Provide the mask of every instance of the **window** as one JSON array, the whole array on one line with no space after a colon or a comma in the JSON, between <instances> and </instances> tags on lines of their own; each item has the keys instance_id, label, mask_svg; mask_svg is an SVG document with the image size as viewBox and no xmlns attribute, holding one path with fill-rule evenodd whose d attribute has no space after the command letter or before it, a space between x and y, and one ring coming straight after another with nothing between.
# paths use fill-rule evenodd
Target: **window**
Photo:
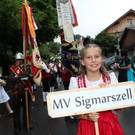
<instances>
[{"instance_id":1,"label":"window","mask_svg":"<svg viewBox=\"0 0 135 135\"><path fill-rule=\"evenodd\" d=\"M127 19L127 25L132 25L132 19Z\"/></svg>"}]
</instances>

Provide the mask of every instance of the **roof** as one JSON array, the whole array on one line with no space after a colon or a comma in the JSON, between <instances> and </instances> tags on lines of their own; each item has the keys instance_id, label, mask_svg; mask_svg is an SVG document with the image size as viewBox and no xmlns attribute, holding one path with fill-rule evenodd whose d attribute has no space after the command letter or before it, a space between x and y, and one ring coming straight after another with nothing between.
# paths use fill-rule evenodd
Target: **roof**
<instances>
[{"instance_id":1,"label":"roof","mask_svg":"<svg viewBox=\"0 0 135 135\"><path fill-rule=\"evenodd\" d=\"M131 9L128 11L123 15L119 18L106 28L102 31L105 31L111 27L116 24L123 18L129 14L131 15L135 15L135 10Z\"/></svg>"},{"instance_id":2,"label":"roof","mask_svg":"<svg viewBox=\"0 0 135 135\"><path fill-rule=\"evenodd\" d=\"M125 38L127 35L129 31L135 31L135 26L133 27L126 27L121 38L119 42L120 45L122 45L123 41L124 43ZM131 47L135 46L135 43L130 44L127 48L133 48Z\"/></svg>"},{"instance_id":3,"label":"roof","mask_svg":"<svg viewBox=\"0 0 135 135\"><path fill-rule=\"evenodd\" d=\"M135 31L135 27L126 27L121 38L119 43L121 44L124 40L127 35L128 31L131 30Z\"/></svg>"}]
</instances>

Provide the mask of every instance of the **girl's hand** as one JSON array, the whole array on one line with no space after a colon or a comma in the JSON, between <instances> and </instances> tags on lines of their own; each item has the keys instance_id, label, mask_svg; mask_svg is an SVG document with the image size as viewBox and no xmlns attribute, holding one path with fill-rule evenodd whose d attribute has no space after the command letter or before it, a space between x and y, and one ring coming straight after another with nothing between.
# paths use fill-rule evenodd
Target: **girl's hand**
<instances>
[{"instance_id":1,"label":"girl's hand","mask_svg":"<svg viewBox=\"0 0 135 135\"><path fill-rule=\"evenodd\" d=\"M99 114L100 113L88 113L90 114L85 114L84 117L84 119L91 121L94 121L92 122L97 121L98 121L99 117L100 117Z\"/></svg>"},{"instance_id":2,"label":"girl's hand","mask_svg":"<svg viewBox=\"0 0 135 135\"><path fill-rule=\"evenodd\" d=\"M105 83L100 83L99 85L100 87L104 87L109 84L111 83L109 82Z\"/></svg>"},{"instance_id":3,"label":"girl's hand","mask_svg":"<svg viewBox=\"0 0 135 135\"><path fill-rule=\"evenodd\" d=\"M123 109L115 109L116 112L119 113L123 112Z\"/></svg>"}]
</instances>

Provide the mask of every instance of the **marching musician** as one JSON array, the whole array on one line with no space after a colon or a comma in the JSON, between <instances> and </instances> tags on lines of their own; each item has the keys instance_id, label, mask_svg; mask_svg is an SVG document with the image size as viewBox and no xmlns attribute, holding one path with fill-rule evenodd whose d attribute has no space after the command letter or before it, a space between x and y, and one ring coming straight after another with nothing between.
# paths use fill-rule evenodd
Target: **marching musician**
<instances>
[{"instance_id":1,"label":"marching musician","mask_svg":"<svg viewBox=\"0 0 135 135\"><path fill-rule=\"evenodd\" d=\"M43 64L42 62L43 69L42 72L42 76L43 90L42 94L43 96L43 103L47 102L46 101L46 97L50 91L50 74L51 66L49 66L49 65L45 63L46 57L43 57L42 60Z\"/></svg>"},{"instance_id":2,"label":"marching musician","mask_svg":"<svg viewBox=\"0 0 135 135\"><path fill-rule=\"evenodd\" d=\"M51 75L50 86L50 92L54 92L55 91L56 77L57 69L58 71L56 64L54 64L55 58L52 57L50 60L49 66L50 64L51 68L51 73L50 71Z\"/></svg>"},{"instance_id":3,"label":"marching musician","mask_svg":"<svg viewBox=\"0 0 135 135\"><path fill-rule=\"evenodd\" d=\"M23 111L23 127L26 128L27 128L27 124L26 111L26 105L25 92L26 84L24 82L28 80L30 73L30 67L28 64L26 67L26 71L24 68L24 59L23 54L19 52L15 56L15 66L10 68L11 69L10 72L9 78L11 82L13 85L12 84L13 98L13 113L14 111L13 118L13 122L15 130L15 134L19 133L21 129L20 110L22 105ZM28 92L28 110L30 114L30 95ZM33 126L29 125L29 129L32 129L32 127Z\"/></svg>"}]
</instances>

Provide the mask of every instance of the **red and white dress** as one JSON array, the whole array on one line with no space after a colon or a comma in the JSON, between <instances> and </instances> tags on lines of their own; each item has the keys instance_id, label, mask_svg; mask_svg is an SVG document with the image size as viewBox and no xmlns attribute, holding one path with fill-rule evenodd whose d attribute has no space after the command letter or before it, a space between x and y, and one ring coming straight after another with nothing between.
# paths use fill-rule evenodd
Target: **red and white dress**
<instances>
[{"instance_id":1,"label":"red and white dress","mask_svg":"<svg viewBox=\"0 0 135 135\"><path fill-rule=\"evenodd\" d=\"M100 135L124 135L124 134L120 125L118 121L117 120L118 116L114 114L110 111L99 112L100 117L98 121L99 131ZM114 73L111 73L110 76L110 80L109 80L105 77L102 75L98 81L92 82L88 81L87 77L85 76L82 78L78 78L80 79L73 77L72 76L70 82L69 86L69 89L73 89L89 87L98 86L99 84L104 82L105 84L108 80L109 81L112 83L118 83L117 79ZM79 123L77 135L96 135L95 130L94 122L86 120L81 119Z\"/></svg>"}]
</instances>

